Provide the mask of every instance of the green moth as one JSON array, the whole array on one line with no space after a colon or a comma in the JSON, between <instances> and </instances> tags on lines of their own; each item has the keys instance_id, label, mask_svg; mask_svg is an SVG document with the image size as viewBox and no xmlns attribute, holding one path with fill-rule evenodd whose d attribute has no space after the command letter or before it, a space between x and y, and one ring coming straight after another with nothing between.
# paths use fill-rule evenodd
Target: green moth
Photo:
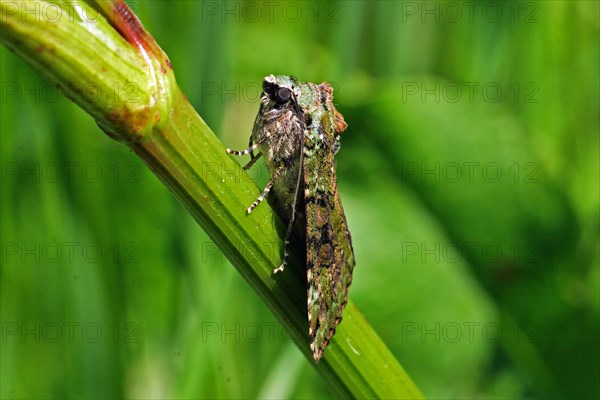
<instances>
[{"instance_id":1,"label":"green moth","mask_svg":"<svg viewBox=\"0 0 600 400\"><path fill-rule=\"evenodd\" d=\"M318 362L342 318L342 313L346 304L355 262L351 239L337 186L334 157L340 147L340 135L348 126L333 104L333 88L326 82L319 84L300 82L295 77L270 75L264 78L259 111L255 120L248 149L241 151L227 149L227 153L240 156L250 154L252 158L243 169L249 169L262 155L270 172L271 178L262 193L247 209L248 214L273 190L273 204L289 222L285 238L285 246L282 264L273 273L282 272L287 263L289 246L295 225L299 224L306 234L306 249L308 292L308 313L310 345L314 360Z\"/></svg>"}]
</instances>

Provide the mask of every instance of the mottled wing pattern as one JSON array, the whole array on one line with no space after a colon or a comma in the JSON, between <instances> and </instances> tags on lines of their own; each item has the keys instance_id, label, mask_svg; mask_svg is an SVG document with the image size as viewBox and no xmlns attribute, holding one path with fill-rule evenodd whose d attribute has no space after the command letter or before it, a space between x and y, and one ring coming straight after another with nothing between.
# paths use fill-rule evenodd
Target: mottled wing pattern
<instances>
[{"instance_id":1,"label":"mottled wing pattern","mask_svg":"<svg viewBox=\"0 0 600 400\"><path fill-rule=\"evenodd\" d=\"M345 127L345 123L331 102L331 88L326 83L328 92L323 94L323 100L327 106L333 108L336 113L326 113L320 116L321 121L314 121L304 134L304 192L307 236L308 313L310 344L314 359L318 361L341 320L343 310L347 302L348 289L351 283L352 273L355 263L350 234L337 188L334 164L334 155L336 147L337 136Z\"/></svg>"}]
</instances>

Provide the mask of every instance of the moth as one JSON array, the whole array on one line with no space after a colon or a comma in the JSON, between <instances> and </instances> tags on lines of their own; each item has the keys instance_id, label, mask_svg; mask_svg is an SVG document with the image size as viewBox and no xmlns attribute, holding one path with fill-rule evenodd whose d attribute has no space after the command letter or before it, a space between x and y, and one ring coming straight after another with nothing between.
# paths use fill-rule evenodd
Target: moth
<instances>
[{"instance_id":1,"label":"moth","mask_svg":"<svg viewBox=\"0 0 600 400\"><path fill-rule=\"evenodd\" d=\"M260 195L246 210L248 214L264 200L272 189L274 195L273 203L283 217L289 221L285 238L283 261L273 273L282 272L287 264L290 240L297 224L301 224L306 237L306 261L308 288L307 295L310 346L314 360L318 362L342 318L342 313L346 304L355 261L351 239L337 186L334 156L340 148L340 135L348 126L333 103L333 88L326 82L319 84L300 82L295 77L269 75L263 80L259 111L255 120L248 148L242 151L227 149L227 153L238 156L250 154L251 160L243 167L248 170L262 155L270 174L270 180Z\"/></svg>"}]
</instances>

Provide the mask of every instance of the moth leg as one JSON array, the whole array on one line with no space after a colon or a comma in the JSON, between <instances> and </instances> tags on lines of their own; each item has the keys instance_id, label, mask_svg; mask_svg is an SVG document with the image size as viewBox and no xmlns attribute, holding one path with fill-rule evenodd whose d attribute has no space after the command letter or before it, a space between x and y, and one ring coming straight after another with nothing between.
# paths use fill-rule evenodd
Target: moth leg
<instances>
[{"instance_id":1,"label":"moth leg","mask_svg":"<svg viewBox=\"0 0 600 400\"><path fill-rule=\"evenodd\" d=\"M244 150L240 151L233 150L228 148L226 150L227 153L230 154L237 156L242 156L250 153L254 151L259 145L259 143L257 143Z\"/></svg>"},{"instance_id":2,"label":"moth leg","mask_svg":"<svg viewBox=\"0 0 600 400\"><path fill-rule=\"evenodd\" d=\"M262 156L262 153L260 151L255 157L251 151L250 153L252 157L250 161L243 167L243 170L247 170L252 167L257 160Z\"/></svg>"},{"instance_id":3,"label":"moth leg","mask_svg":"<svg viewBox=\"0 0 600 400\"><path fill-rule=\"evenodd\" d=\"M264 199L270 191L275 181L279 176L284 169L285 165L280 165L274 172L270 180L265 187L263 191L257 199L249 206L247 210L247 214L250 214L254 208L260 204Z\"/></svg>"},{"instance_id":4,"label":"moth leg","mask_svg":"<svg viewBox=\"0 0 600 400\"><path fill-rule=\"evenodd\" d=\"M250 134L248 146L249 148L253 146L253 136L251 135ZM250 151L251 159L254 159L254 156L253 151Z\"/></svg>"},{"instance_id":5,"label":"moth leg","mask_svg":"<svg viewBox=\"0 0 600 400\"><path fill-rule=\"evenodd\" d=\"M228 148L226 150L227 153L230 154L237 156L242 156L247 154L251 154L254 159L253 152L253 151L269 137L269 134L266 134L258 141L254 144L249 146L247 149L240 151L233 150ZM251 138L250 143L253 142Z\"/></svg>"},{"instance_id":6,"label":"moth leg","mask_svg":"<svg viewBox=\"0 0 600 400\"><path fill-rule=\"evenodd\" d=\"M303 176L302 170L303 160L303 151L300 151L300 160L299 165L300 165L296 187L294 197L291 219L287 229L284 244L284 254L282 264L277 268L273 272L273 274L283 271L287 264L287 260L289 255L289 245L291 237L293 233L296 220L297 212L297 207L300 203L298 200L302 178Z\"/></svg>"},{"instance_id":7,"label":"moth leg","mask_svg":"<svg viewBox=\"0 0 600 400\"><path fill-rule=\"evenodd\" d=\"M296 219L296 208L294 204L294 208L292 212L292 218L288 226L286 233L284 244L284 254L282 264L277 268L273 272L273 274L283 271L287 264L287 260L289 255L289 249L288 251L291 235L292 235Z\"/></svg>"}]
</instances>

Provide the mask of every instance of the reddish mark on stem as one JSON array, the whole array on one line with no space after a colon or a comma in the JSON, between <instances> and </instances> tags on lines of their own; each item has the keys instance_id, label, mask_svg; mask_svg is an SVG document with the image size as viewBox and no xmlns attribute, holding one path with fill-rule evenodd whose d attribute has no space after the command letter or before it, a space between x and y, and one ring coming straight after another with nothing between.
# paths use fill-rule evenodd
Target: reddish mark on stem
<instances>
[{"instance_id":1,"label":"reddish mark on stem","mask_svg":"<svg viewBox=\"0 0 600 400\"><path fill-rule=\"evenodd\" d=\"M113 12L114 18L109 18L114 27L123 35L123 37L142 51L155 56L165 56L164 60L168 68L172 69L171 63L155 41L144 28L140 21L123 0L118 0L113 3ZM161 63L161 72L166 73L167 71Z\"/></svg>"}]
</instances>

